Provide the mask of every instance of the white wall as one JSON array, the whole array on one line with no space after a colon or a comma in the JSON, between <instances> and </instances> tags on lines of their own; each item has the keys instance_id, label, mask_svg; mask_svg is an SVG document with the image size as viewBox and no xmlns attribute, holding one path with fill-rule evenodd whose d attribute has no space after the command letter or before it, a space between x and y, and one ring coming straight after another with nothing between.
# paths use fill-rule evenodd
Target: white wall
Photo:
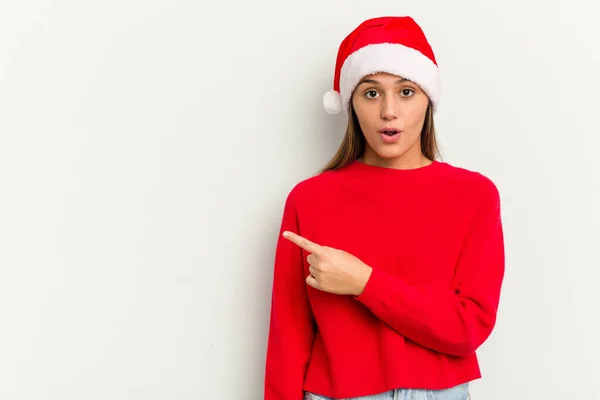
<instances>
[{"instance_id":1,"label":"white wall","mask_svg":"<svg viewBox=\"0 0 600 400\"><path fill-rule=\"evenodd\" d=\"M337 46L345 34L363 19L380 15L411 14L422 24L434 48L443 72L443 96L437 120L445 161L486 173L497 183L502 193L507 249L507 272L497 330L479 352L484 378L473 385L473 399L600 399L600 351L599 228L600 181L598 105L600 57L596 4L582 0L477 2L473 0L404 2L284 1L227 2L114 0L110 1L34 0L20 2L4 0L0 4L0 396L1 400L261 399L273 254L283 201L292 185L317 170L333 153L343 133L343 116L329 116L322 110L322 94L330 88Z\"/></svg>"}]
</instances>

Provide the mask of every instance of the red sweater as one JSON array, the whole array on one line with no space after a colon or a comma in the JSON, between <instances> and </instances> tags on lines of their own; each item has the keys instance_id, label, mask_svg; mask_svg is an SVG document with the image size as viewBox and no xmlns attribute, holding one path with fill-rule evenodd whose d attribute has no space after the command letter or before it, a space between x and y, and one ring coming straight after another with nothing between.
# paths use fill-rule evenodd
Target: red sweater
<instances>
[{"instance_id":1,"label":"red sweater","mask_svg":"<svg viewBox=\"0 0 600 400\"><path fill-rule=\"evenodd\" d=\"M302 181L291 190L285 204L281 229L295 232L316 243L350 252L374 269L361 296L329 294L307 286L305 279L309 273L306 252L280 235L276 250L265 380L265 400L302 400L304 390L335 398L366 396L399 388L444 389L481 377L475 350L489 337L495 323L504 271L504 250L499 194L495 185L483 175L436 161L428 166L411 170L400 170L371 166L357 161L340 170L326 172Z\"/></svg>"}]
</instances>

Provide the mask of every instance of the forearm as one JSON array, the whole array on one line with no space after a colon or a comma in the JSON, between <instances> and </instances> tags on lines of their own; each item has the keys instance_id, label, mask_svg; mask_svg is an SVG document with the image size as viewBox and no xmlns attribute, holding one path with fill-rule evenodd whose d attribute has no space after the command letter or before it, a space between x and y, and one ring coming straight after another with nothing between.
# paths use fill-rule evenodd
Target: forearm
<instances>
[{"instance_id":1,"label":"forearm","mask_svg":"<svg viewBox=\"0 0 600 400\"><path fill-rule=\"evenodd\" d=\"M312 346L313 334L312 329L304 324L306 320L301 317L294 322L289 318L284 318L275 311L275 316L271 321L271 325L267 349L264 389L264 400L303 400L303 387L307 364L309 359Z\"/></svg>"},{"instance_id":2,"label":"forearm","mask_svg":"<svg viewBox=\"0 0 600 400\"><path fill-rule=\"evenodd\" d=\"M364 290L356 299L365 305L379 318L398 332L412 341L430 349L452 355L465 356L476 350L492 331L496 317L498 283L493 288L490 284L488 295L484 297L478 296L479 300L459 295L450 290L436 286L419 286L409 285L399 278L374 269L370 279Z\"/></svg>"}]
</instances>

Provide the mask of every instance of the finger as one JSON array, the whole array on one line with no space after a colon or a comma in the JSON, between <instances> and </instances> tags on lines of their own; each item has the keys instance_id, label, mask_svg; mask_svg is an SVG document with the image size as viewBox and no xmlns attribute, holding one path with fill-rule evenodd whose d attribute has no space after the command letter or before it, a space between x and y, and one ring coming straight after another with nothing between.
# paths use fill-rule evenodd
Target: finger
<instances>
[{"instance_id":1,"label":"finger","mask_svg":"<svg viewBox=\"0 0 600 400\"><path fill-rule=\"evenodd\" d=\"M309 266L309 270L313 276L318 277L325 272L326 272L326 264L324 268L324 265L320 263L316 263L314 264L310 264Z\"/></svg>"},{"instance_id":2,"label":"finger","mask_svg":"<svg viewBox=\"0 0 600 400\"><path fill-rule=\"evenodd\" d=\"M307 261L309 265L315 265L317 263L318 259L314 254L310 253L307 257Z\"/></svg>"},{"instance_id":3,"label":"finger","mask_svg":"<svg viewBox=\"0 0 600 400\"><path fill-rule=\"evenodd\" d=\"M319 253L321 246L301 236L289 231L285 231L283 234L284 237L310 253Z\"/></svg>"},{"instance_id":4,"label":"finger","mask_svg":"<svg viewBox=\"0 0 600 400\"><path fill-rule=\"evenodd\" d=\"M306 283L310 286L316 289L318 289L320 290L318 283L315 277L311 275L309 275L306 279Z\"/></svg>"}]
</instances>

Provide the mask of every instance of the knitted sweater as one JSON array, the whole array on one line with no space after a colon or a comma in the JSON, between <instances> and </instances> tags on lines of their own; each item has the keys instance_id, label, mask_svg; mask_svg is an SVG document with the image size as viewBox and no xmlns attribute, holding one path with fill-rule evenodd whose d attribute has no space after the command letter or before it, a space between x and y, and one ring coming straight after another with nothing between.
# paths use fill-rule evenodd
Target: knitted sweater
<instances>
[{"instance_id":1,"label":"knitted sweater","mask_svg":"<svg viewBox=\"0 0 600 400\"><path fill-rule=\"evenodd\" d=\"M302 400L304 391L335 398L359 397L402 388L444 389L482 377L475 350L489 337L495 324L504 272L504 249L499 193L493 182L481 174L438 161L422 168L402 170L373 166L356 161L339 170L322 173L298 183L289 193L284 207L281 229L295 232L315 243L349 252L374 269L360 296L331 294L308 286L305 280L308 273L307 252L280 236L275 253L272 297L265 377L265 400Z\"/></svg>"}]
</instances>

